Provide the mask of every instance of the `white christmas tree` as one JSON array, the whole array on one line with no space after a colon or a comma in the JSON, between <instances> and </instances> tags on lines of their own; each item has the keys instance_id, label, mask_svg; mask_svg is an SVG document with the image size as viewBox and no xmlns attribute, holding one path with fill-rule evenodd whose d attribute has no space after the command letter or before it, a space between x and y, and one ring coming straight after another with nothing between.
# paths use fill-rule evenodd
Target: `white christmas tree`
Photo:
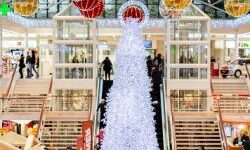
<instances>
[{"instance_id":1,"label":"white christmas tree","mask_svg":"<svg viewBox=\"0 0 250 150\"><path fill-rule=\"evenodd\" d=\"M158 146L155 129L154 115L153 108L151 104L150 95L151 86L149 77L147 75L145 58L148 54L145 50L141 30L137 21L133 19L129 19L125 24L116 55L116 67L113 85L108 96L107 101L108 102L106 115L106 126L104 130L104 138L101 149L104 150L159 150Z\"/></svg>"}]
</instances>

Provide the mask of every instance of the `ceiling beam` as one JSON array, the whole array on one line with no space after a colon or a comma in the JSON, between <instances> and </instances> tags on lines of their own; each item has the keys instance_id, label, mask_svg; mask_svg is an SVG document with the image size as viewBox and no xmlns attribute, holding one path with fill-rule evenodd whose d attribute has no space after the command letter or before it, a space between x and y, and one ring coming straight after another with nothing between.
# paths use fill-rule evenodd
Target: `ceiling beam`
<instances>
[{"instance_id":1,"label":"ceiling beam","mask_svg":"<svg viewBox=\"0 0 250 150\"><path fill-rule=\"evenodd\" d=\"M213 6L223 1L224 0L219 0L213 3L212 4Z\"/></svg>"},{"instance_id":2,"label":"ceiling beam","mask_svg":"<svg viewBox=\"0 0 250 150\"><path fill-rule=\"evenodd\" d=\"M226 13L226 11L213 5L203 1L200 1L201 3L207 6L215 9L222 12Z\"/></svg>"}]
</instances>

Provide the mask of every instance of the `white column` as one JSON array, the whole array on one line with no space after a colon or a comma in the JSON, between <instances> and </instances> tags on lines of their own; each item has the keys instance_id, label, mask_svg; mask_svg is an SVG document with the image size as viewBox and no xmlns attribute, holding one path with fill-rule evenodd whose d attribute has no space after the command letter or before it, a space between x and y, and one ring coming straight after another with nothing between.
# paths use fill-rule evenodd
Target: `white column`
<instances>
[{"instance_id":1,"label":"white column","mask_svg":"<svg viewBox=\"0 0 250 150\"><path fill-rule=\"evenodd\" d=\"M239 34L237 31L235 34L235 47L234 58L238 58L239 56Z\"/></svg>"},{"instance_id":2,"label":"white column","mask_svg":"<svg viewBox=\"0 0 250 150\"><path fill-rule=\"evenodd\" d=\"M24 122L25 121L21 121L21 135L24 136L25 136L26 132L26 126Z\"/></svg>"},{"instance_id":3,"label":"white column","mask_svg":"<svg viewBox=\"0 0 250 150\"><path fill-rule=\"evenodd\" d=\"M26 29L25 34L25 48L27 52L29 47L28 40L29 40L28 35L28 31Z\"/></svg>"},{"instance_id":4,"label":"white column","mask_svg":"<svg viewBox=\"0 0 250 150\"><path fill-rule=\"evenodd\" d=\"M3 75L3 66L1 66L2 58L3 49L2 46L2 31L3 33L2 27L3 29L2 24L2 18L0 21L0 76ZM1 128L1 124L0 126ZM0 121L0 123L1 123L1 122Z\"/></svg>"}]
</instances>

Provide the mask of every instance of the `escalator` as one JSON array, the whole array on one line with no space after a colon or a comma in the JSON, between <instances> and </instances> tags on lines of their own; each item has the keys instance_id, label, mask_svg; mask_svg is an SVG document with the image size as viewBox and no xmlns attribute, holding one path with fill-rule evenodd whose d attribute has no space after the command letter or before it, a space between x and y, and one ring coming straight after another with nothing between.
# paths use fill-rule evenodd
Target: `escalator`
<instances>
[{"instance_id":1,"label":"escalator","mask_svg":"<svg viewBox=\"0 0 250 150\"><path fill-rule=\"evenodd\" d=\"M109 92L109 91L113 84L113 80L103 80L103 88L102 95L102 99L106 99L107 95Z\"/></svg>"},{"instance_id":2,"label":"escalator","mask_svg":"<svg viewBox=\"0 0 250 150\"><path fill-rule=\"evenodd\" d=\"M170 143L166 141L166 135L163 135L168 131L164 131L166 130L165 117L165 99L164 94L165 96L165 91L161 85L157 85L159 86L153 86L151 93L152 101L155 112L156 113L154 118L155 120L155 128L157 133L157 137L159 145L160 150L171 150L167 148L163 148L168 144L164 144L167 143L169 144ZM108 95L109 91L113 84L113 81L111 80L104 80L101 78L99 78L98 85L98 99L97 101L98 105L101 103L102 99L106 99ZM95 134L93 135L97 135L100 128L100 120L102 119L100 109L97 112L95 122ZM94 143L96 144L96 137ZM156 100L159 103L155 103Z\"/></svg>"},{"instance_id":3,"label":"escalator","mask_svg":"<svg viewBox=\"0 0 250 150\"><path fill-rule=\"evenodd\" d=\"M157 135L157 138L160 150L163 150L163 138L162 121L162 116L161 112L162 114L161 107L161 99L160 101L161 97L160 84L153 84L151 94L152 101L155 113L155 118L154 116L155 123L155 127Z\"/></svg>"}]
</instances>

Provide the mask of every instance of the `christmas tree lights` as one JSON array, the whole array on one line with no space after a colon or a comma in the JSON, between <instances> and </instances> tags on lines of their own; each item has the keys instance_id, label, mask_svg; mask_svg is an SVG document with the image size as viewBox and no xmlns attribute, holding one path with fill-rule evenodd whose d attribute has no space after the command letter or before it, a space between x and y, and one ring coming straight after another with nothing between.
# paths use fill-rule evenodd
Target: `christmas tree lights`
<instances>
[{"instance_id":1,"label":"christmas tree lights","mask_svg":"<svg viewBox=\"0 0 250 150\"><path fill-rule=\"evenodd\" d=\"M147 75L145 57L149 54L145 51L143 39L138 21L134 19L128 19L125 23L123 31L116 54L116 67L113 85L108 96L107 101L108 102L106 115L106 126L104 130L104 138L101 150L159 150L158 146L154 124L155 124L153 117L154 117L153 107L151 106L150 93L151 89L150 80Z\"/></svg>"}]
</instances>

